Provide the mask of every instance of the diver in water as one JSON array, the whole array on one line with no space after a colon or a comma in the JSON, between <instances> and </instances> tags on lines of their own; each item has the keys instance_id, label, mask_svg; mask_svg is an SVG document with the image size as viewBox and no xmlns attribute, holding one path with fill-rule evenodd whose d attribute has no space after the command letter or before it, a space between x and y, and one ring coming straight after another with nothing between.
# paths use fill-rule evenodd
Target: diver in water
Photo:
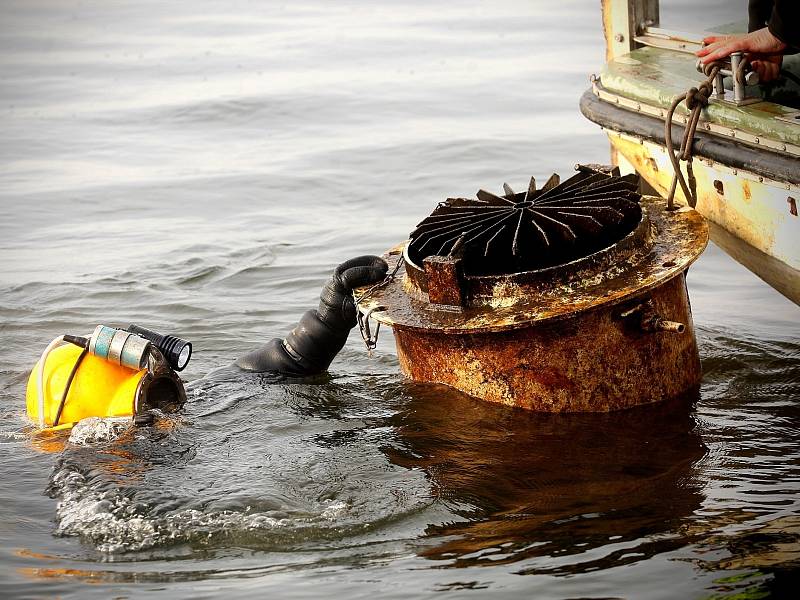
<instances>
[{"instance_id":1,"label":"diver in water","mask_svg":"<svg viewBox=\"0 0 800 600\"><path fill-rule=\"evenodd\" d=\"M187 400L184 385L176 373L185 367L191 355L191 343L175 336L162 334L134 325L121 329L99 325L89 337L61 334L49 344L29 376L26 392L26 407L29 418L41 429L71 427L84 419L133 416L135 424L151 424L154 418L151 408L169 413L179 410ZM386 278L388 264L378 256L361 256L340 264L322 290L318 309L305 312L296 326L285 339L276 338L236 361L235 365L244 371L271 372L296 377L314 375L324 372L344 345L351 330L357 322L357 311L353 295L354 289L380 282Z\"/></svg>"},{"instance_id":2,"label":"diver in water","mask_svg":"<svg viewBox=\"0 0 800 600\"><path fill-rule=\"evenodd\" d=\"M356 288L382 281L388 272L388 265L382 258L375 256L361 256L347 261L337 266L331 278L322 289L318 308L304 313L296 326L285 339L274 338L270 342L238 359L235 365L244 370L258 372L274 372L294 376L312 375L324 372L344 345L351 329L357 324L357 314L352 292Z\"/></svg>"}]
</instances>

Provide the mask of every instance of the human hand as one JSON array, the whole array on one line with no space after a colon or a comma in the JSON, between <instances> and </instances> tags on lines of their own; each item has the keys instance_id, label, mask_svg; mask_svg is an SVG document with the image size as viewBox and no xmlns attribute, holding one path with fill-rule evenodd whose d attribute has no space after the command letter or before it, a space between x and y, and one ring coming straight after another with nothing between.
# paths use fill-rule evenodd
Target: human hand
<instances>
[{"instance_id":1,"label":"human hand","mask_svg":"<svg viewBox=\"0 0 800 600\"><path fill-rule=\"evenodd\" d=\"M766 83L775 80L779 78L782 64L782 55L774 55L772 56L768 56L761 59L753 59L750 63L752 67L759 75L759 82Z\"/></svg>"},{"instance_id":2,"label":"human hand","mask_svg":"<svg viewBox=\"0 0 800 600\"><path fill-rule=\"evenodd\" d=\"M351 259L337 266L331 278L323 289L320 295L320 304L318 310L323 320L352 328L356 323L356 309L353 296L353 289L360 287L377 283L384 279L388 271L388 266L385 260L377 256L367 255Z\"/></svg>"},{"instance_id":3,"label":"human hand","mask_svg":"<svg viewBox=\"0 0 800 600\"><path fill-rule=\"evenodd\" d=\"M740 51L753 54L764 55L771 55L780 54L786 49L787 45L772 34L767 27L746 34L725 35L717 36L707 36L703 41L706 45L695 53L704 64L713 61L725 58L734 52Z\"/></svg>"},{"instance_id":4,"label":"human hand","mask_svg":"<svg viewBox=\"0 0 800 600\"><path fill-rule=\"evenodd\" d=\"M706 45L695 53L704 64L728 57L731 53L740 51L754 55L751 60L752 67L758 72L760 81L765 82L778 78L782 59L782 53L788 46L777 38L766 27L747 34L712 36L706 37L703 41Z\"/></svg>"}]
</instances>

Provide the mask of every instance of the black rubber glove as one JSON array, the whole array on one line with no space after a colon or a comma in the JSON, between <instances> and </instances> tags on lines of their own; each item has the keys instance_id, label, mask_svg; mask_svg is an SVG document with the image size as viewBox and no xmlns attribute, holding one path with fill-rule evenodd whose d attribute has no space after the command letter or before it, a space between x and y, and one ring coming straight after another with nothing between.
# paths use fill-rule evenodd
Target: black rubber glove
<instances>
[{"instance_id":1,"label":"black rubber glove","mask_svg":"<svg viewBox=\"0 0 800 600\"><path fill-rule=\"evenodd\" d=\"M317 310L310 310L303 314L298 324L285 339L275 338L260 348L253 351L236 361L236 365L245 370L259 372L276 372L296 376L311 375L324 372L344 345L351 330L357 323L356 309L352 295L353 288L376 283L384 279L388 270L388 265L382 258L375 256L362 256L346 261L338 266L320 294L320 302Z\"/></svg>"}]
</instances>

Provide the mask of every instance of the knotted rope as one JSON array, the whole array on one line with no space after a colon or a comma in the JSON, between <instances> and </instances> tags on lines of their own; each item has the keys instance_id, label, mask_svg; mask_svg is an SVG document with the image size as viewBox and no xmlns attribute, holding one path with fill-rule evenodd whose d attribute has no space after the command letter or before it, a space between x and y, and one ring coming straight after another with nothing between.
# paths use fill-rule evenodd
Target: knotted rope
<instances>
[{"instance_id":1,"label":"knotted rope","mask_svg":"<svg viewBox=\"0 0 800 600\"><path fill-rule=\"evenodd\" d=\"M703 73L708 77L697 87L693 87L673 100L665 119L665 141L669 157L674 169L674 173L668 198L668 210L674 210L674 197L677 185L680 184L687 201L692 208L696 207L697 199L691 190L696 188L696 184L691 166L693 140L702 109L709 105L709 99L713 91L713 83L720 69L720 65L716 63L710 63L704 66ZM684 100L690 113L679 151L676 155L672 139L672 123L675 110ZM687 184L680 167L680 160L687 161L687 171L691 186Z\"/></svg>"}]
</instances>

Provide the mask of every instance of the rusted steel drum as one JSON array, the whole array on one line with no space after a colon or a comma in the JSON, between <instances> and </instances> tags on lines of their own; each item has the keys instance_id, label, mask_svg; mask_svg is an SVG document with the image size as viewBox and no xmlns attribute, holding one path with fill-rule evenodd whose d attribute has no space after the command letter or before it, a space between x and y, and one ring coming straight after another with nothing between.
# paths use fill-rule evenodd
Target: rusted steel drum
<instances>
[{"instance_id":1,"label":"rusted steel drum","mask_svg":"<svg viewBox=\"0 0 800 600\"><path fill-rule=\"evenodd\" d=\"M442 383L484 400L538 411L557 412L609 411L670 399L699 385L701 371L685 278L687 268L703 252L709 236L704 220L690 208L667 212L664 199L654 197L636 198L641 209L620 240L561 265L550 256L546 267L524 271L492 272L484 259L479 272L469 265L470 253L454 243L455 251L426 256L422 261L408 242L385 254L392 270L401 261L395 279L359 300L359 311L393 328L402 372L414 380ZM505 199L523 201L507 188Z\"/></svg>"}]
</instances>

